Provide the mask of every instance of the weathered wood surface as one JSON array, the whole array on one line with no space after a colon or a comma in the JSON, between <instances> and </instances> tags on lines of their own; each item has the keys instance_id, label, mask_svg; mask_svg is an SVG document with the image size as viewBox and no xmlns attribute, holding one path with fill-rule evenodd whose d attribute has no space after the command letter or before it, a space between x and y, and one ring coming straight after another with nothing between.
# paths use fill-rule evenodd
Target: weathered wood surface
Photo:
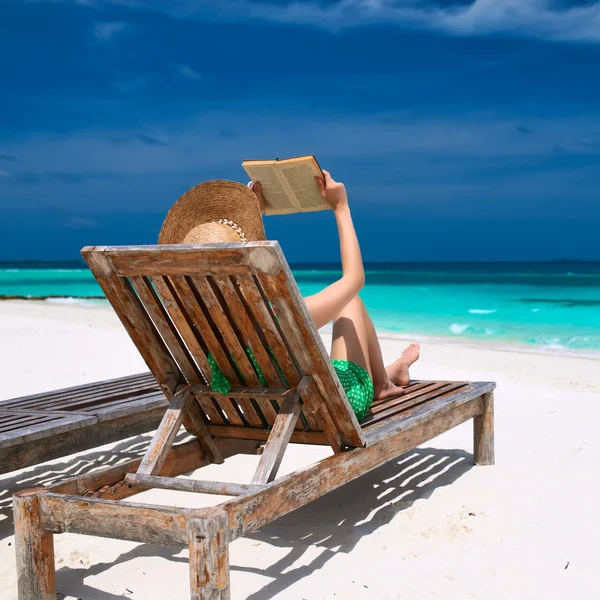
<instances>
[{"instance_id":1,"label":"weathered wood surface","mask_svg":"<svg viewBox=\"0 0 600 600\"><path fill-rule=\"evenodd\" d=\"M308 503L378 467L405 452L472 418L482 410L481 399L477 398L456 407L451 411L428 420L407 431L401 431L391 437L365 448L358 448L329 457L313 465L297 471L266 485L262 491L235 499L220 505L227 511L230 531L230 539L234 539L258 528Z\"/></svg>"},{"instance_id":2,"label":"weathered wood surface","mask_svg":"<svg viewBox=\"0 0 600 600\"><path fill-rule=\"evenodd\" d=\"M69 429L62 433L56 433L52 430L44 430L35 434L32 441L26 441L7 447L0 447L0 473L6 473L82 451L87 450L151 431L157 428L164 413L167 402L163 395L163 406L152 410L113 419L106 419L79 429Z\"/></svg>"},{"instance_id":3,"label":"weathered wood surface","mask_svg":"<svg viewBox=\"0 0 600 600\"><path fill-rule=\"evenodd\" d=\"M39 494L45 492L44 488L38 488L14 493L13 502L15 529L15 546L18 581L18 600L57 600L54 557L53 533L45 529L41 521L40 498Z\"/></svg>"},{"instance_id":4,"label":"weathered wood surface","mask_svg":"<svg viewBox=\"0 0 600 600\"><path fill-rule=\"evenodd\" d=\"M270 430L246 427L214 426L209 426L206 428L213 438L230 438L256 440L267 440L270 434ZM293 431L290 442L295 443L303 443L321 445L326 445L330 442L322 432L304 431Z\"/></svg>"},{"instance_id":5,"label":"weathered wood surface","mask_svg":"<svg viewBox=\"0 0 600 600\"><path fill-rule=\"evenodd\" d=\"M278 263L272 260L271 248L277 242L257 242L192 245L117 246L89 247L83 249L82 254L86 254L95 249L105 254L115 272L120 276L136 275L142 272L148 276L183 275L200 273L209 275L238 274L245 274L257 269L264 273L278 272ZM250 255L254 260L251 267L249 261Z\"/></svg>"},{"instance_id":6,"label":"weathered wood surface","mask_svg":"<svg viewBox=\"0 0 600 600\"><path fill-rule=\"evenodd\" d=\"M431 397L401 413L390 416L382 422L368 423L364 429L367 445L372 445L389 438L399 432L408 430L439 415L450 412L461 405L481 396L494 388L495 384L491 382L460 383L459 389L438 395L437 387L433 381L435 390Z\"/></svg>"},{"instance_id":7,"label":"weathered wood surface","mask_svg":"<svg viewBox=\"0 0 600 600\"><path fill-rule=\"evenodd\" d=\"M99 401L103 407L108 399L117 399L159 391L159 387L153 375L147 372L134 375L58 389L47 392L18 397L13 399L0 401L0 408L13 408L23 410L29 408L35 410L61 410L65 403L75 401L81 403L85 409L91 403Z\"/></svg>"},{"instance_id":8,"label":"weathered wood surface","mask_svg":"<svg viewBox=\"0 0 600 600\"><path fill-rule=\"evenodd\" d=\"M202 481L191 479L143 475L131 473L125 476L125 482L144 486L148 488L153 488L166 489L189 492L230 496L239 496L258 491L261 489L261 485L253 485L213 481Z\"/></svg>"},{"instance_id":9,"label":"weathered wood surface","mask_svg":"<svg viewBox=\"0 0 600 600\"><path fill-rule=\"evenodd\" d=\"M190 391L188 387L180 393L184 394L185 401L184 408L184 418L190 422L187 426L188 430L196 436L204 452L213 463L218 464L222 464L224 459L214 441L210 435L204 423L201 410L200 405L194 395Z\"/></svg>"},{"instance_id":10,"label":"weathered wood surface","mask_svg":"<svg viewBox=\"0 0 600 600\"><path fill-rule=\"evenodd\" d=\"M230 596L229 557L228 550L227 513L220 508L214 507L190 512L188 516L188 526L190 585L190 596L192 600L229 600Z\"/></svg>"},{"instance_id":11,"label":"weathered wood surface","mask_svg":"<svg viewBox=\"0 0 600 600\"><path fill-rule=\"evenodd\" d=\"M153 323L145 311L139 299L128 280L120 277L116 274L107 253L95 247L86 247L81 252L84 259L92 271L103 291L149 368L156 378L166 396L170 400L178 383L181 375L176 363L165 346Z\"/></svg>"},{"instance_id":12,"label":"weathered wood surface","mask_svg":"<svg viewBox=\"0 0 600 600\"><path fill-rule=\"evenodd\" d=\"M150 431L156 428L168 402L155 379L149 372L116 379L77 386L13 399L0 402L0 473L8 472Z\"/></svg>"},{"instance_id":13,"label":"weathered wood surface","mask_svg":"<svg viewBox=\"0 0 600 600\"><path fill-rule=\"evenodd\" d=\"M10 411L0 411L0 418L4 418L5 422L0 422L0 448L5 448L40 439L65 432L87 427L98 422L96 418L79 415L18 411L12 410Z\"/></svg>"},{"instance_id":14,"label":"weathered wood surface","mask_svg":"<svg viewBox=\"0 0 600 600\"><path fill-rule=\"evenodd\" d=\"M159 473L175 438L180 429L184 419L184 409L186 402L186 394L182 392L175 395L165 414L146 451L138 470L139 474L155 474Z\"/></svg>"},{"instance_id":15,"label":"weathered wood surface","mask_svg":"<svg viewBox=\"0 0 600 600\"><path fill-rule=\"evenodd\" d=\"M302 404L298 393L287 397L282 406L266 444L253 477L252 484L261 485L270 482L275 478L297 421L301 410Z\"/></svg>"},{"instance_id":16,"label":"weathered wood surface","mask_svg":"<svg viewBox=\"0 0 600 600\"><path fill-rule=\"evenodd\" d=\"M494 399L493 392L488 392L482 396L482 412L474 418L473 426L474 430L474 458L477 465L493 465L495 461L494 444Z\"/></svg>"},{"instance_id":17,"label":"weathered wood surface","mask_svg":"<svg viewBox=\"0 0 600 600\"><path fill-rule=\"evenodd\" d=\"M169 399L178 386L189 384L199 387L197 395L203 421L210 428L218 426L270 430L275 424L281 400L261 394L268 401L261 401L243 394L238 397L225 397L209 393L205 386L210 376L207 370L208 353L212 354L220 369L235 387L260 388L259 377L245 349L249 348L270 389L294 389L305 374L313 375L314 385L303 397L306 410L295 423L296 433L324 433L336 452L348 445L362 445L365 440L299 293L281 250L276 242L263 242L255 244L233 244L213 246L100 247L83 249L82 253L131 336Z\"/></svg>"},{"instance_id":18,"label":"weathered wood surface","mask_svg":"<svg viewBox=\"0 0 600 600\"><path fill-rule=\"evenodd\" d=\"M121 501L118 502L95 498L86 498L48 492L40 496L41 526L46 529L55 533L74 533L127 540L145 543L165 545L178 545L187 543L187 522L186 509L182 509Z\"/></svg>"}]
</instances>

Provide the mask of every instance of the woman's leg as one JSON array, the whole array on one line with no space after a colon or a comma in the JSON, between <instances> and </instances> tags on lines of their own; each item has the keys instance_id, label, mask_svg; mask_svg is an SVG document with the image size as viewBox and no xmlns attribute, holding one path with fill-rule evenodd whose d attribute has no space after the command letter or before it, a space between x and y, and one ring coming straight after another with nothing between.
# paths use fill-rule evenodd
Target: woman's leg
<instances>
[{"instance_id":1,"label":"woman's leg","mask_svg":"<svg viewBox=\"0 0 600 600\"><path fill-rule=\"evenodd\" d=\"M386 371L375 330L363 304L361 300L357 295L341 312L333 322L333 336L331 354L331 358L351 361L361 366L367 370L372 380L376 399L398 396L405 391L391 381Z\"/></svg>"},{"instance_id":2,"label":"woman's leg","mask_svg":"<svg viewBox=\"0 0 600 600\"><path fill-rule=\"evenodd\" d=\"M404 349L401 356L393 363L385 368L379 341L376 331L366 308L363 303L368 339L368 349L371 366L373 371L378 370L378 380L384 382L386 378L397 386L403 386L408 385L410 381L409 368L418 360L420 347L417 343L411 344ZM375 380L375 373L372 378Z\"/></svg>"}]
</instances>

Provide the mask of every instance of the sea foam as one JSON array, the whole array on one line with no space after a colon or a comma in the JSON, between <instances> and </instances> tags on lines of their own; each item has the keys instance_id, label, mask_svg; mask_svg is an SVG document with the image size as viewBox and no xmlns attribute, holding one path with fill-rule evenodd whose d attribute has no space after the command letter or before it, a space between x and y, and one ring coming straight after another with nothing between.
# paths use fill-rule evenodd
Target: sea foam
<instances>
[{"instance_id":1,"label":"sea foam","mask_svg":"<svg viewBox=\"0 0 600 600\"><path fill-rule=\"evenodd\" d=\"M449 328L450 331L454 334L461 334L466 331L469 327L469 325L468 324L464 324L452 323Z\"/></svg>"},{"instance_id":2,"label":"sea foam","mask_svg":"<svg viewBox=\"0 0 600 600\"><path fill-rule=\"evenodd\" d=\"M491 314L497 312L497 309L469 309L468 312L472 314Z\"/></svg>"}]
</instances>

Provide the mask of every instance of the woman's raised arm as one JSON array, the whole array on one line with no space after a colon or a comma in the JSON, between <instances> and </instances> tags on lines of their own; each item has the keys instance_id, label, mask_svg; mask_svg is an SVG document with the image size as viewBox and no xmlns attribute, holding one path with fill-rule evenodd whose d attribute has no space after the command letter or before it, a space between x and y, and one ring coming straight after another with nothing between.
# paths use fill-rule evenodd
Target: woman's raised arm
<instances>
[{"instance_id":1,"label":"woman's raised arm","mask_svg":"<svg viewBox=\"0 0 600 600\"><path fill-rule=\"evenodd\" d=\"M317 177L322 194L327 200L333 209L337 224L339 236L342 267L342 277L338 280L323 290L305 299L306 305L318 329L334 319L341 311L358 293L364 285L365 277L360 248L352 220L346 192L344 184L333 180L329 172L324 171L325 181Z\"/></svg>"}]
</instances>

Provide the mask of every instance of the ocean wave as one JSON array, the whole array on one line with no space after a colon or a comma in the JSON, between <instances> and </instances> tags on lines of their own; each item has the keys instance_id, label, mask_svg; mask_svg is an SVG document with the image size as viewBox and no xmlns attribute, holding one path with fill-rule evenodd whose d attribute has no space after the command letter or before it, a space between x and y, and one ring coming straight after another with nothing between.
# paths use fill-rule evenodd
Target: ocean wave
<instances>
[{"instance_id":1,"label":"ocean wave","mask_svg":"<svg viewBox=\"0 0 600 600\"><path fill-rule=\"evenodd\" d=\"M92 306L96 306L102 303L104 299L100 298L70 297L50 297L44 299L45 302L53 304L86 306L87 307Z\"/></svg>"},{"instance_id":2,"label":"ocean wave","mask_svg":"<svg viewBox=\"0 0 600 600\"><path fill-rule=\"evenodd\" d=\"M497 309L469 309L468 312L472 314L483 314L481 315L487 314L491 314L497 312Z\"/></svg>"},{"instance_id":3,"label":"ocean wave","mask_svg":"<svg viewBox=\"0 0 600 600\"><path fill-rule=\"evenodd\" d=\"M469 325L468 324L464 324L452 323L449 328L450 332L456 335L459 335L466 331L469 327Z\"/></svg>"}]
</instances>

